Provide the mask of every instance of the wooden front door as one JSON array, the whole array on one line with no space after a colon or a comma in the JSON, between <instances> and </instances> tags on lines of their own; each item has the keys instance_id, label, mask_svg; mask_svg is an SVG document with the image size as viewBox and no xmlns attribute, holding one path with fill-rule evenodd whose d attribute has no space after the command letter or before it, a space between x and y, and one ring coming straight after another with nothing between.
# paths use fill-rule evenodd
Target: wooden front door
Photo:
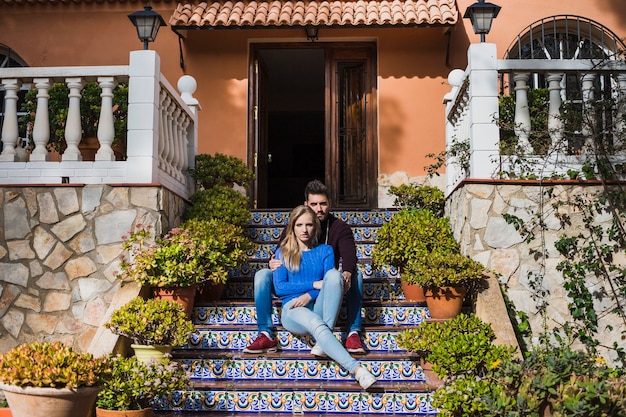
<instances>
[{"instance_id":1,"label":"wooden front door","mask_svg":"<svg viewBox=\"0 0 626 417\"><path fill-rule=\"evenodd\" d=\"M334 208L375 208L377 201L377 153L375 91L375 48L373 44L340 44L307 43L303 44L254 44L251 48L251 67L249 147L249 163L255 167L257 180L253 189L255 208L293 208L304 200L303 191L307 181L320 178L329 187Z\"/></svg>"}]
</instances>

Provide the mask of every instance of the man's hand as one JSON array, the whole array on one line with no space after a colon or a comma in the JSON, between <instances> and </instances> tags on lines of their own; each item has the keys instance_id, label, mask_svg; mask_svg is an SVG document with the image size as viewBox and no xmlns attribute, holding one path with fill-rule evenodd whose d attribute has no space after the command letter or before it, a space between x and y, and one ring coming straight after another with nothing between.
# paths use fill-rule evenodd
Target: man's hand
<instances>
[{"instance_id":1,"label":"man's hand","mask_svg":"<svg viewBox=\"0 0 626 417\"><path fill-rule=\"evenodd\" d=\"M291 303L290 308L291 309L298 307L305 307L309 304L311 300L311 296L307 293L305 293L298 297Z\"/></svg>"},{"instance_id":2,"label":"man's hand","mask_svg":"<svg viewBox=\"0 0 626 417\"><path fill-rule=\"evenodd\" d=\"M346 271L342 271L342 275L344 282L344 293L347 292L351 285L351 278L352 274L350 272Z\"/></svg>"},{"instance_id":3,"label":"man's hand","mask_svg":"<svg viewBox=\"0 0 626 417\"><path fill-rule=\"evenodd\" d=\"M277 260L273 254L268 262L270 270L273 271L283 265L283 264L282 260Z\"/></svg>"}]
</instances>

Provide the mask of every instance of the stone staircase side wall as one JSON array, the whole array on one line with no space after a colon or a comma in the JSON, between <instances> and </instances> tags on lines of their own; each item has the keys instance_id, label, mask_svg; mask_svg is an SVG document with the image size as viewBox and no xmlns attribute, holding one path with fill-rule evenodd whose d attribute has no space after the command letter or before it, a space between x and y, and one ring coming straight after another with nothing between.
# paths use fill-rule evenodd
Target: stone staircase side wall
<instances>
[{"instance_id":1,"label":"stone staircase side wall","mask_svg":"<svg viewBox=\"0 0 626 417\"><path fill-rule=\"evenodd\" d=\"M152 225L156 234L162 234L180 223L186 200L159 186L58 185L60 186L0 187L0 352L4 352L17 345L35 340L44 341L62 341L81 350L88 350L100 326L110 312L110 306L114 300L121 302L121 295L117 295L121 283L116 279L122 250L122 236L137 224ZM120 293L127 297L140 291L131 287ZM110 344L100 348L111 349Z\"/></svg>"},{"instance_id":2,"label":"stone staircase side wall","mask_svg":"<svg viewBox=\"0 0 626 417\"><path fill-rule=\"evenodd\" d=\"M571 320L566 292L563 287L563 276L555 267L563 260L553 244L563 233L572 236L585 231L581 214L570 210L572 225L564 229L555 214L551 205L558 200L564 201L572 196L593 195L602 190L598 183L558 182L542 186L535 182L528 184L500 182L487 182L469 181L462 184L451 194L446 203L446 215L450 217L452 229L464 253L479 261L497 274L492 280L491 288L480 296L477 301L476 311L494 326L500 340L505 343L514 339L510 325L505 323L507 315L503 308L504 301L495 280L506 290L506 294L517 311L523 311L528 315L533 334L532 344L542 331L545 319L549 328ZM597 336L603 345L610 346L615 342L623 346L620 336L626 328L623 321L610 312L611 306L606 301L597 303L599 321L598 328L604 330ZM537 216L540 212L547 228L531 242L526 243L523 236L512 225L507 224L502 214L506 213L517 216L524 221L526 226L536 224ZM537 259L530 253L531 249L541 249L541 242L545 242L545 248L548 256L546 260ZM548 302L545 316L538 314L537 302ZM614 256L614 263L626 265L623 252ZM598 224L609 224L612 218L607 215L597 217ZM549 292L545 298L537 301L537 283L542 291ZM602 284L590 276L590 285L599 291ZM548 188L553 188L553 198L547 198L543 192ZM607 325L613 326L613 331L604 331Z\"/></svg>"}]
</instances>

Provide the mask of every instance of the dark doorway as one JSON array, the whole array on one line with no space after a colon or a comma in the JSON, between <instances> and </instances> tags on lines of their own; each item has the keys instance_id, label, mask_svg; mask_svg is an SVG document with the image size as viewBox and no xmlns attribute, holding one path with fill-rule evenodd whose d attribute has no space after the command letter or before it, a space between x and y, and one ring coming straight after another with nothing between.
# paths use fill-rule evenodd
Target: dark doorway
<instances>
[{"instance_id":1,"label":"dark doorway","mask_svg":"<svg viewBox=\"0 0 626 417\"><path fill-rule=\"evenodd\" d=\"M325 180L325 103L324 99L325 75L325 58L323 49L262 49L258 51L264 67L267 85L264 90L267 95L267 173L267 208L291 208L303 202L303 191L307 182L313 179Z\"/></svg>"},{"instance_id":2,"label":"dark doorway","mask_svg":"<svg viewBox=\"0 0 626 417\"><path fill-rule=\"evenodd\" d=\"M313 179L321 179L328 187L334 208L371 208L377 205L377 162L376 65L375 44L292 43L288 44L252 44L251 49L250 84L249 165L254 166L257 177L252 192L255 208L291 208L303 202L303 190L307 182Z\"/></svg>"}]
</instances>

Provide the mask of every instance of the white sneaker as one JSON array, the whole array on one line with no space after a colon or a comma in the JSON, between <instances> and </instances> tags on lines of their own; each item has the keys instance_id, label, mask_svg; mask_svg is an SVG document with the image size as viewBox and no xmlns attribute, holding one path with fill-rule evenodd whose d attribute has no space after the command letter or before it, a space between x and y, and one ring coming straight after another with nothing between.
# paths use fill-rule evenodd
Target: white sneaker
<instances>
[{"instance_id":1,"label":"white sneaker","mask_svg":"<svg viewBox=\"0 0 626 417\"><path fill-rule=\"evenodd\" d=\"M311 354L318 357L328 357L326 353L323 350L320 345L316 343L311 349Z\"/></svg>"},{"instance_id":2,"label":"white sneaker","mask_svg":"<svg viewBox=\"0 0 626 417\"><path fill-rule=\"evenodd\" d=\"M365 368L361 366L356 368L354 376L356 380L365 391L376 382L376 378Z\"/></svg>"}]
</instances>

